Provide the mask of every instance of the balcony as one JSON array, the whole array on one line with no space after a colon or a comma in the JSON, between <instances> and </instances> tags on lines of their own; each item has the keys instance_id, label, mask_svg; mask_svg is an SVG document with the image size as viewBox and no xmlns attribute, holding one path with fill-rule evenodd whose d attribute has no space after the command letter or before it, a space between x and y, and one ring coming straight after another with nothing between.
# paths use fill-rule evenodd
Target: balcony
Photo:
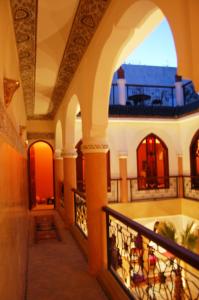
<instances>
[{"instance_id":1,"label":"balcony","mask_svg":"<svg viewBox=\"0 0 199 300\"><path fill-rule=\"evenodd\" d=\"M181 116L197 110L199 109L199 95L195 92L193 84L190 80L182 85L182 101L181 105L178 104L176 98L176 91L175 86L168 86L146 85L142 85L126 84L125 89L126 105L119 105L119 91L118 84L112 84L110 95L109 108L109 116L113 117L115 116L119 117L130 116L148 116L171 117L175 117L177 118Z\"/></svg>"}]
</instances>

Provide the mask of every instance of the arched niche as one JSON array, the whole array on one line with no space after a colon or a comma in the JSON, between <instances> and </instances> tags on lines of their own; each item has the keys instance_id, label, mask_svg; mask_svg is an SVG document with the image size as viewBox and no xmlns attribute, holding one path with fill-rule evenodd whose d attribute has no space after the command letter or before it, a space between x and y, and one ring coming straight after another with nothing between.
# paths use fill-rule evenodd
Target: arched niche
<instances>
[{"instance_id":1,"label":"arched niche","mask_svg":"<svg viewBox=\"0 0 199 300\"><path fill-rule=\"evenodd\" d=\"M38 140L29 145L28 152L28 164L29 186L29 207L30 209L35 206L40 207L43 205L48 205L48 209L49 208L53 208L55 203L54 202L54 167L53 156L54 152L53 148L51 144L44 140ZM49 205L54 205L51 207Z\"/></svg>"},{"instance_id":2,"label":"arched niche","mask_svg":"<svg viewBox=\"0 0 199 300\"><path fill-rule=\"evenodd\" d=\"M151 133L142 140L137 148L137 163L138 185L138 189L146 189L169 188L169 180L168 175L169 177L168 154L168 150L166 145L159 137L152 133Z\"/></svg>"}]
</instances>

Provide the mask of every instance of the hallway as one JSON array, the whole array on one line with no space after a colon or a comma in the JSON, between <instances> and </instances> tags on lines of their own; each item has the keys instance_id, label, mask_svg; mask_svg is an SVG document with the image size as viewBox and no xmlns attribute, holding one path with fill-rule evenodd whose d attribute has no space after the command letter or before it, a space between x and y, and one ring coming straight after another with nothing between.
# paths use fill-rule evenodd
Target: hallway
<instances>
[{"instance_id":1,"label":"hallway","mask_svg":"<svg viewBox=\"0 0 199 300\"><path fill-rule=\"evenodd\" d=\"M69 231L65 230L63 223L56 211L39 211L31 213L31 238L29 250L28 286L27 289L27 300L80 300L84 299L91 300L105 300L107 299L96 280L90 276L87 270L87 263L85 259ZM58 230L61 241L59 239L54 239L40 240L35 243L34 234L34 216L51 215L54 214L55 223Z\"/></svg>"}]
</instances>

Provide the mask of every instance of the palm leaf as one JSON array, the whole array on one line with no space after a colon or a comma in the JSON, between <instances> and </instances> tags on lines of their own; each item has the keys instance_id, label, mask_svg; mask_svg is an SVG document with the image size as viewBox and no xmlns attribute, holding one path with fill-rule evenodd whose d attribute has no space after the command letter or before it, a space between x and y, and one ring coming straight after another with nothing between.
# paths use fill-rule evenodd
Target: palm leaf
<instances>
[{"instance_id":1,"label":"palm leaf","mask_svg":"<svg viewBox=\"0 0 199 300\"><path fill-rule=\"evenodd\" d=\"M158 227L158 233L167 238L175 242L176 242L176 229L172 222L168 222L164 221L166 222L160 222L159 226Z\"/></svg>"},{"instance_id":2,"label":"palm leaf","mask_svg":"<svg viewBox=\"0 0 199 300\"><path fill-rule=\"evenodd\" d=\"M183 246L190 250L194 250L194 249L196 246L198 237L197 236L193 231L193 228L195 224L192 220L192 222L188 223L184 231L181 235L181 242L182 246Z\"/></svg>"}]
</instances>

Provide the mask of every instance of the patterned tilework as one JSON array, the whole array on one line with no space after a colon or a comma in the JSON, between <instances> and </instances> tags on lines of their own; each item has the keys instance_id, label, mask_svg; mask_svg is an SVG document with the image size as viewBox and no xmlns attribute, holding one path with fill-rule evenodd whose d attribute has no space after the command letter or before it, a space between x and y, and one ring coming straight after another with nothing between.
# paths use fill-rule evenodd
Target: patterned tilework
<instances>
[{"instance_id":1,"label":"patterned tilework","mask_svg":"<svg viewBox=\"0 0 199 300\"><path fill-rule=\"evenodd\" d=\"M177 181L175 177L173 177L169 179L169 187L167 190L166 188L156 189L138 190L137 179L133 180L132 179L132 184L131 189L129 188L132 194L132 200L133 200L152 199L176 197L177 195Z\"/></svg>"},{"instance_id":2,"label":"patterned tilework","mask_svg":"<svg viewBox=\"0 0 199 300\"><path fill-rule=\"evenodd\" d=\"M184 194L186 195L183 195L187 198L189 198L199 200L199 190L193 189L191 187L191 178L189 177L184 177Z\"/></svg>"}]
</instances>

